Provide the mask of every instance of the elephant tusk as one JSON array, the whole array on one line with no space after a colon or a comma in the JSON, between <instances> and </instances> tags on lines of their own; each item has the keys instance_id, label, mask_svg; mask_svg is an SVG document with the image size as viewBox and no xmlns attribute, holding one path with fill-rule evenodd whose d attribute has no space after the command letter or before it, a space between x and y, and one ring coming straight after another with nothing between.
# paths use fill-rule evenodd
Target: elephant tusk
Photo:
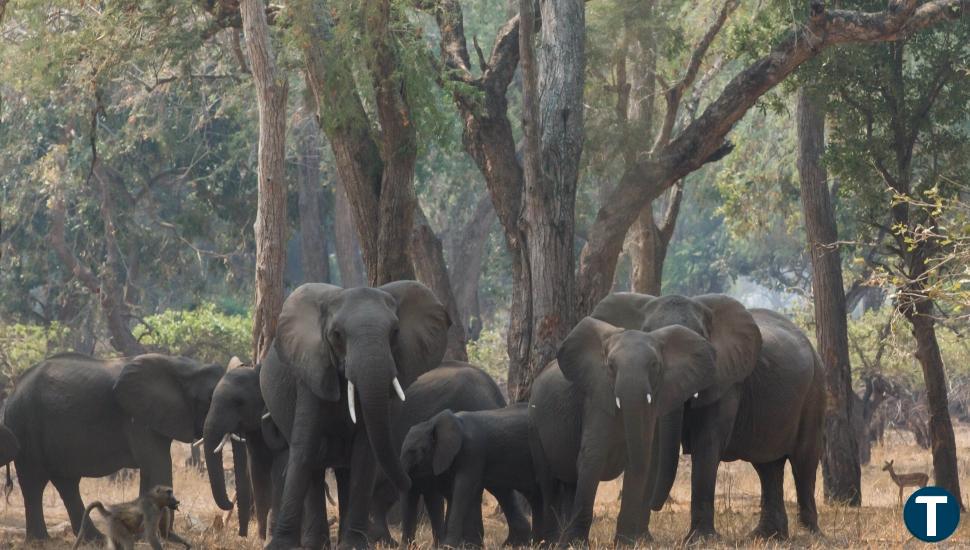
<instances>
[{"instance_id":1,"label":"elephant tusk","mask_svg":"<svg viewBox=\"0 0 970 550\"><path fill-rule=\"evenodd\" d=\"M396 376L392 379L392 384L400 400L403 402L405 401L405 395L403 390Z\"/></svg>"},{"instance_id":2,"label":"elephant tusk","mask_svg":"<svg viewBox=\"0 0 970 550\"><path fill-rule=\"evenodd\" d=\"M647 401L648 404L652 403L652 397L651 393L647 393L646 397Z\"/></svg>"},{"instance_id":3,"label":"elephant tusk","mask_svg":"<svg viewBox=\"0 0 970 550\"><path fill-rule=\"evenodd\" d=\"M270 412L267 412L262 415L261 420L266 420L270 418L271 414Z\"/></svg>"},{"instance_id":4,"label":"elephant tusk","mask_svg":"<svg viewBox=\"0 0 970 550\"><path fill-rule=\"evenodd\" d=\"M232 440L237 442L244 443L246 442L246 439L236 434L231 434L231 436L230 436Z\"/></svg>"},{"instance_id":5,"label":"elephant tusk","mask_svg":"<svg viewBox=\"0 0 970 550\"><path fill-rule=\"evenodd\" d=\"M354 384L348 379L348 406L350 417L353 423L356 424L355 400L354 389Z\"/></svg>"},{"instance_id":6,"label":"elephant tusk","mask_svg":"<svg viewBox=\"0 0 970 550\"><path fill-rule=\"evenodd\" d=\"M214 450L215 453L221 453L222 450L225 444L229 441L230 437L230 434L226 433L223 437L219 444Z\"/></svg>"},{"instance_id":7,"label":"elephant tusk","mask_svg":"<svg viewBox=\"0 0 970 550\"><path fill-rule=\"evenodd\" d=\"M618 409L620 409L621 408L620 401L619 397L616 397L616 404Z\"/></svg>"},{"instance_id":8,"label":"elephant tusk","mask_svg":"<svg viewBox=\"0 0 970 550\"><path fill-rule=\"evenodd\" d=\"M198 447L203 444L204 440L204 438L199 438L198 440L192 443L192 447Z\"/></svg>"},{"instance_id":9,"label":"elephant tusk","mask_svg":"<svg viewBox=\"0 0 970 550\"><path fill-rule=\"evenodd\" d=\"M693 397L696 399L699 397L699 392L695 392Z\"/></svg>"}]
</instances>

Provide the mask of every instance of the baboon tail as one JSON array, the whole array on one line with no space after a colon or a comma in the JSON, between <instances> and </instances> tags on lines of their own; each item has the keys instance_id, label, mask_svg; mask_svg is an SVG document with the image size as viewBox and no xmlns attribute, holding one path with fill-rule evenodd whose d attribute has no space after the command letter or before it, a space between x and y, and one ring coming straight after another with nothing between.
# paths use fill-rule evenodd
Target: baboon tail
<instances>
[{"instance_id":1,"label":"baboon tail","mask_svg":"<svg viewBox=\"0 0 970 550\"><path fill-rule=\"evenodd\" d=\"M98 508L101 513L107 517L107 512L100 501L94 501L88 505L85 509L80 526L78 531L76 540L71 550L76 550L80 544L84 537L85 528L90 522L90 513L94 508Z\"/></svg>"}]
</instances>

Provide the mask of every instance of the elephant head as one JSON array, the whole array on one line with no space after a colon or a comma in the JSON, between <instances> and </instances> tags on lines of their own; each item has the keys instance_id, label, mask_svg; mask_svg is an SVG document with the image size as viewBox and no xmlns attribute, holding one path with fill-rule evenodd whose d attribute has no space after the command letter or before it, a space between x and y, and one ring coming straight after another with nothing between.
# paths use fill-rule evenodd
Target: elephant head
<instances>
[{"instance_id":1,"label":"elephant head","mask_svg":"<svg viewBox=\"0 0 970 550\"><path fill-rule=\"evenodd\" d=\"M205 458L212 495L217 505L224 510L232 509L232 504L227 495L223 468L222 449L228 441L232 446L239 518L240 535L245 536L247 532L252 501L251 481L248 465L248 456L245 439L258 438L261 431L261 420L265 407L259 385L259 373L257 369L245 365L237 358L233 358L227 371L215 388L203 430L203 441Z\"/></svg>"},{"instance_id":2,"label":"elephant head","mask_svg":"<svg viewBox=\"0 0 970 550\"><path fill-rule=\"evenodd\" d=\"M443 410L428 420L415 425L407 432L401 451L401 461L405 471L411 476L422 477L438 476L450 468L461 447L463 439L461 421L451 410Z\"/></svg>"},{"instance_id":3,"label":"elephant head","mask_svg":"<svg viewBox=\"0 0 970 550\"><path fill-rule=\"evenodd\" d=\"M315 394L324 401L346 401L350 421L358 422L357 398L372 449L384 473L401 489L406 489L410 484L392 444L390 431L389 402L394 395L403 400L403 390L421 374L437 366L444 355L450 321L444 307L427 287L414 281L398 281L374 288L343 289L331 285L315 283L300 286L285 301L280 315L275 346L280 358L295 369L298 377Z\"/></svg>"},{"instance_id":4,"label":"elephant head","mask_svg":"<svg viewBox=\"0 0 970 550\"><path fill-rule=\"evenodd\" d=\"M627 443L632 453L645 443L639 433L648 428L658 415L666 414L710 384L715 368L714 348L703 338L681 326L666 327L650 332L623 329L591 317L586 317L571 331L558 350L557 360L564 377L583 389L588 404L611 416L621 410L627 431ZM646 455L642 454L635 461L631 455L631 463L645 463Z\"/></svg>"},{"instance_id":5,"label":"elephant head","mask_svg":"<svg viewBox=\"0 0 970 550\"><path fill-rule=\"evenodd\" d=\"M591 315L600 320L626 328L638 328L647 332L678 325L689 329L709 342L716 352L716 366L709 385L690 401L690 407L700 407L713 403L750 374L757 363L762 343L760 330L750 312L739 302L725 295L711 294L691 298L675 295L659 297L633 293L614 293L603 299L596 307ZM658 511L668 496L676 474L683 428L684 401L661 419L655 444L658 460L653 465L652 508Z\"/></svg>"},{"instance_id":6,"label":"elephant head","mask_svg":"<svg viewBox=\"0 0 970 550\"><path fill-rule=\"evenodd\" d=\"M146 426L165 437L188 443L202 437L204 424L214 389L223 375L225 368L219 365L205 365L185 357L156 354L145 354L122 360L124 365L113 387L115 397L122 408L133 420Z\"/></svg>"}]
</instances>

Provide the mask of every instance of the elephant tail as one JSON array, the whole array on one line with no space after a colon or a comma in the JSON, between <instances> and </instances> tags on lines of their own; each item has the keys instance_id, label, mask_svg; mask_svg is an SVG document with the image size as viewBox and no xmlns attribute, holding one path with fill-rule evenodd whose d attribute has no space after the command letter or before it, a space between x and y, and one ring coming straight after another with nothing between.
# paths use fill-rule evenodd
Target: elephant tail
<instances>
[{"instance_id":1,"label":"elephant tail","mask_svg":"<svg viewBox=\"0 0 970 550\"><path fill-rule=\"evenodd\" d=\"M11 474L10 464L9 461L6 465L6 482L4 488L4 493L5 499L7 504L9 504L9 497L12 492L13 488L13 480Z\"/></svg>"}]
</instances>

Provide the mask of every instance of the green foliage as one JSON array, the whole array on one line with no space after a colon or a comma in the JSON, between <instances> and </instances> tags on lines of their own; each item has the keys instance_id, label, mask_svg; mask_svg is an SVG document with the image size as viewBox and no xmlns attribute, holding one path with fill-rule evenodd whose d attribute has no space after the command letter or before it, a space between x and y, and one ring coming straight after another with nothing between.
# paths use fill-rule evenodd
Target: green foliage
<instances>
[{"instance_id":1,"label":"green foliage","mask_svg":"<svg viewBox=\"0 0 970 550\"><path fill-rule=\"evenodd\" d=\"M170 354L191 357L208 363L227 364L229 359L235 355L245 359L250 355L252 343L252 316L247 314L228 314L221 311L212 303L204 303L193 310L169 310L148 317L132 332L148 348Z\"/></svg>"},{"instance_id":2,"label":"green foliage","mask_svg":"<svg viewBox=\"0 0 970 550\"><path fill-rule=\"evenodd\" d=\"M0 323L0 376L13 380L18 374L47 357L58 352L70 351L71 334L69 328L59 323L55 322L47 326L24 324L6 324Z\"/></svg>"},{"instance_id":3,"label":"green foliage","mask_svg":"<svg viewBox=\"0 0 970 550\"><path fill-rule=\"evenodd\" d=\"M503 324L502 328L487 328L483 329L478 340L467 343L467 351L470 363L482 368L501 385L507 380L508 372L508 363L507 346Z\"/></svg>"}]
</instances>

